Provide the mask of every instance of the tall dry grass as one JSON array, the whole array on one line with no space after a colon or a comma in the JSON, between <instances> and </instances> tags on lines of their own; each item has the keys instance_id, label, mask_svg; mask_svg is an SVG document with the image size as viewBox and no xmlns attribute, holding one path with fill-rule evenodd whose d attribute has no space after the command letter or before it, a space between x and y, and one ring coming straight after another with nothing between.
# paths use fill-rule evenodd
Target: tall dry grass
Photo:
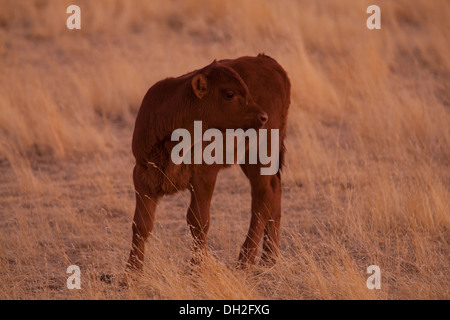
<instances>
[{"instance_id":1,"label":"tall dry grass","mask_svg":"<svg viewBox=\"0 0 450 320\"><path fill-rule=\"evenodd\" d=\"M90 1L1 1L0 6L0 298L9 299L338 299L449 299L449 245L450 71L450 6L447 1L377 1L382 13L382 30L367 30L366 25L368 1L122 1L118 0ZM287 69L292 83L292 103L289 116L287 165L283 173L283 210L281 256L278 264L269 270L257 266L246 273L232 268L249 224L250 200L248 183L237 167L221 172L211 208L212 225L209 236L211 254L200 273L189 269L191 240L184 217L189 201L187 192L166 198L157 209L158 222L148 245L143 278L126 289L97 280L101 273L121 274L130 246L134 196L131 178L133 163L130 147L134 119L145 91L158 79L184 74L216 59L261 53L273 56ZM82 30L67 31L65 10L69 4L78 4L82 11ZM82 290L66 289L66 268L73 263L82 267ZM366 268L373 264L381 266L382 290L368 290Z\"/></svg>"}]
</instances>

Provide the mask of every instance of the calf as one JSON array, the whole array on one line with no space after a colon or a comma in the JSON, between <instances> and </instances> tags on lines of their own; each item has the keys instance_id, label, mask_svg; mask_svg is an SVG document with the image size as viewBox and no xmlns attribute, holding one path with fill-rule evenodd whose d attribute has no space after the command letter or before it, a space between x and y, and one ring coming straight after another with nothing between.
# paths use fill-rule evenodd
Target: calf
<instances>
[{"instance_id":1,"label":"calf","mask_svg":"<svg viewBox=\"0 0 450 320\"><path fill-rule=\"evenodd\" d=\"M285 152L284 143L288 110L290 102L290 83L285 71L275 60L263 54L256 57L242 57L237 59L216 61L205 67L177 78L169 78L158 82L149 89L144 98L136 120L132 143L132 149L136 162L133 173L136 198L136 205L133 224L132 247L127 266L133 270L142 270L143 264L145 242L153 228L157 203L163 195L171 194L189 188L191 192L191 201L187 214L187 221L194 240L195 252L205 252L207 244L206 236L209 228L209 209L218 171L228 165L224 164L193 164L195 162L176 164L171 160L171 152L174 146L171 135L175 129L184 128L193 133L194 121L202 121L202 129L214 128L224 131L228 129L255 129L264 128L268 129L268 141L270 141L270 129L279 129L279 168L281 169ZM257 164L239 164L250 182L252 201L251 208L252 214L248 234L239 255L240 266L244 267L254 263L257 253L257 248L264 234L262 261L266 263L274 263L278 253L281 210L281 178L279 170L275 175L261 175L260 168L264 166L258 160Z\"/></svg>"}]
</instances>

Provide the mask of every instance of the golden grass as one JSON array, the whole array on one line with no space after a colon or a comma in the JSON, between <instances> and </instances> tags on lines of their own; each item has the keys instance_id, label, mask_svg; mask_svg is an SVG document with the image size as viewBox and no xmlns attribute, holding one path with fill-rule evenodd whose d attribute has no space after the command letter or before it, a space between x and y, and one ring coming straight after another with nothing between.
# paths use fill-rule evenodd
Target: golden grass
<instances>
[{"instance_id":1,"label":"golden grass","mask_svg":"<svg viewBox=\"0 0 450 320\"><path fill-rule=\"evenodd\" d=\"M368 30L365 25L369 1L194 1L49 1L0 1L0 299L409 299L448 299L450 183L450 44L450 6L447 1L378 1L382 14L382 30ZM127 289L98 281L100 273L121 274L130 248L134 195L131 177L133 162L130 148L134 119L145 91L157 80L186 73L218 59L263 53L273 56L287 69L292 83L292 102L288 127L287 165L283 173L283 213L280 263L268 270L258 266L246 273L233 268L248 227L250 205L249 184L237 167L220 173L211 209L212 224L209 236L211 254L199 273L189 267L191 238L184 218L190 196L185 192L166 198L158 208L156 230L148 242L144 276ZM77 3L82 9L82 30L69 32L66 27L66 7ZM73 263L81 267L82 290L66 289L66 268ZM373 264L381 266L382 290L368 290L366 268Z\"/></svg>"}]
</instances>

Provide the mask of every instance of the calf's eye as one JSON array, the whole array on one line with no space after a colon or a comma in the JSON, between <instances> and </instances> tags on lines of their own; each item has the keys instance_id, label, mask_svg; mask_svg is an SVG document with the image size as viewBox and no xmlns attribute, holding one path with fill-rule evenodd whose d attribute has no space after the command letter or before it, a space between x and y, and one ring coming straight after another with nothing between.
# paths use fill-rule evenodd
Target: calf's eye
<instances>
[{"instance_id":1,"label":"calf's eye","mask_svg":"<svg viewBox=\"0 0 450 320\"><path fill-rule=\"evenodd\" d=\"M234 92L230 91L228 91L227 93L226 91L225 97L227 100L231 100L234 96Z\"/></svg>"}]
</instances>

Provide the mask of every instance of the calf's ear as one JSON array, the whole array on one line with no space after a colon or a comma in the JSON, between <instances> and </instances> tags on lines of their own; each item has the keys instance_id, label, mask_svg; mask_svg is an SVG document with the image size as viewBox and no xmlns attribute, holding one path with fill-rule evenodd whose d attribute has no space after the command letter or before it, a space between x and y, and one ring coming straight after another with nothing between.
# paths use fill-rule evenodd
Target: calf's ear
<instances>
[{"instance_id":1,"label":"calf's ear","mask_svg":"<svg viewBox=\"0 0 450 320\"><path fill-rule=\"evenodd\" d=\"M202 74L198 74L193 77L193 78L191 83L195 94L199 99L201 99L206 95L208 87L208 82L206 76Z\"/></svg>"}]
</instances>

